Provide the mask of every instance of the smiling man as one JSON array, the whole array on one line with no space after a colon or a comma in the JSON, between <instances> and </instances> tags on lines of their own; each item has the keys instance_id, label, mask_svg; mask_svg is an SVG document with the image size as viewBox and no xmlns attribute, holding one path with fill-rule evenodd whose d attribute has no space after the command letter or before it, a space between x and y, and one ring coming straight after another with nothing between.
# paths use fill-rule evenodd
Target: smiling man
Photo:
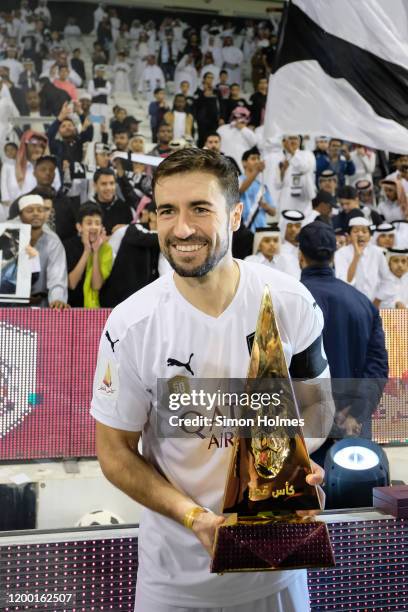
<instances>
[{"instance_id":1,"label":"smiling man","mask_svg":"<svg viewBox=\"0 0 408 612\"><path fill-rule=\"evenodd\" d=\"M383 251L380 247L370 243L371 237L370 222L362 216L354 216L348 222L348 231L350 238L350 244L342 247L335 254L335 263L336 277L352 285L366 295L378 308L382 301L389 301L395 299L392 280Z\"/></svg>"},{"instance_id":2,"label":"smiling man","mask_svg":"<svg viewBox=\"0 0 408 612\"><path fill-rule=\"evenodd\" d=\"M31 225L31 231L30 246L35 248L39 257L39 272L36 276L31 288L30 305L48 307L59 310L69 308L67 301L67 269L64 248L56 233L43 231L46 220L46 210L43 199L40 195L30 194L19 199L19 214L21 223Z\"/></svg>"},{"instance_id":3,"label":"smiling man","mask_svg":"<svg viewBox=\"0 0 408 612\"><path fill-rule=\"evenodd\" d=\"M113 229L116 225L123 224L129 224L132 220L132 211L129 203L117 197L116 192L117 185L115 172L110 168L99 168L94 174L94 187L95 191L94 198L95 202L99 205L102 211L102 220L107 234L111 235Z\"/></svg>"},{"instance_id":4,"label":"smiling man","mask_svg":"<svg viewBox=\"0 0 408 612\"><path fill-rule=\"evenodd\" d=\"M255 330L261 298L266 284L270 287L286 357L294 377L314 379L328 375L327 362L321 347L322 315L309 292L293 278L261 265L234 260L231 251L232 233L240 227L242 205L239 201L238 177L229 161L214 152L191 148L175 152L157 167L153 187L158 216L157 227L161 251L174 270L134 294L113 310L103 331L100 344L91 413L96 420L97 454L104 474L116 486L145 507L139 531L139 562L135 612L165 612L210 611L247 612L250 605L253 612L302 612L309 610L306 571L215 575L208 571L216 527L226 520L221 514L222 501L232 447L230 437L217 440L196 436L185 439L159 437L156 429L157 379L228 378L246 378L249 361L248 341ZM315 416L321 421L319 386L309 380L302 404L302 415L310 425ZM307 477L309 484L320 484L324 473L315 465L313 474ZM319 447L323 439L310 439L310 451ZM138 449L141 437L143 450ZM108 370L109 389L106 384Z\"/></svg>"}]
</instances>

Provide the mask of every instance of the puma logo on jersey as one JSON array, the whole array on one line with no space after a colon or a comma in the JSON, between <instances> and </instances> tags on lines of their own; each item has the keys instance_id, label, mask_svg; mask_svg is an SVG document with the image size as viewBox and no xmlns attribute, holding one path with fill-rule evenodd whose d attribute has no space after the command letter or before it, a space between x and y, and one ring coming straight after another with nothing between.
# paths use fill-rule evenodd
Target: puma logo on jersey
<instances>
[{"instance_id":1,"label":"puma logo on jersey","mask_svg":"<svg viewBox=\"0 0 408 612\"><path fill-rule=\"evenodd\" d=\"M192 353L189 358L188 362L184 363L179 361L176 359L172 358L168 358L167 361L167 366L178 366L183 367L193 375L194 377L194 373L190 365L191 360L194 354Z\"/></svg>"},{"instance_id":2,"label":"puma logo on jersey","mask_svg":"<svg viewBox=\"0 0 408 612\"><path fill-rule=\"evenodd\" d=\"M111 337L110 336L109 331L106 331L105 335L107 339L111 346L112 352L115 352L114 346L118 341L119 343L119 339L115 340L117 341L112 341Z\"/></svg>"}]
</instances>

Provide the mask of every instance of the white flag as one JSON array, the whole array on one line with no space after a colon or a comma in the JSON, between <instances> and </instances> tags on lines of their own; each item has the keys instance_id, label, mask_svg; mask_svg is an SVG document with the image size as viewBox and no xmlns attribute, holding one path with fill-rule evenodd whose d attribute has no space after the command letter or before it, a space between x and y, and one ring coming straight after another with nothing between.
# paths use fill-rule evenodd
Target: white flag
<instances>
[{"instance_id":1,"label":"white flag","mask_svg":"<svg viewBox=\"0 0 408 612\"><path fill-rule=\"evenodd\" d=\"M270 79L265 121L264 136L267 141L275 140L283 133L308 133L323 134L383 150L408 153L408 45L406 33L408 22L408 3L403 0L388 2L375 0L292 0L286 9L277 54L277 69Z\"/></svg>"}]
</instances>

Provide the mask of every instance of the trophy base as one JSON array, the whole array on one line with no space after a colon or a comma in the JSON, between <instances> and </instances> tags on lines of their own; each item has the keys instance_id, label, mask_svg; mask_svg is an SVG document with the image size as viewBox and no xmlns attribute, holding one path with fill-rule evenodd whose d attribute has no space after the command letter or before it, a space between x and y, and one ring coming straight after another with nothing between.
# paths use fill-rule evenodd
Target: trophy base
<instances>
[{"instance_id":1,"label":"trophy base","mask_svg":"<svg viewBox=\"0 0 408 612\"><path fill-rule=\"evenodd\" d=\"M215 540L213 557L211 567L211 572L220 574L229 572L268 571L323 567L333 567L335 563L333 552L326 523L314 519L310 517L303 518L290 516L280 518L274 517L238 518L236 513L217 529Z\"/></svg>"}]
</instances>

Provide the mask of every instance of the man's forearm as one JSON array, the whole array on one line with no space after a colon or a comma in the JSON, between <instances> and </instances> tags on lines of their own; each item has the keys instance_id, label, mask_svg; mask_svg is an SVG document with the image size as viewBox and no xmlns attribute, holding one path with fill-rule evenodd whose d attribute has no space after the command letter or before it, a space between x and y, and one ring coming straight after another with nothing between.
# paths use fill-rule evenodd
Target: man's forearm
<instances>
[{"instance_id":1,"label":"man's forearm","mask_svg":"<svg viewBox=\"0 0 408 612\"><path fill-rule=\"evenodd\" d=\"M109 481L139 504L181 523L185 515L192 507L197 505L193 500L179 491L173 486L150 464L141 456L129 449L120 449L109 460L109 467L105 467L101 461L102 472Z\"/></svg>"},{"instance_id":2,"label":"man's forearm","mask_svg":"<svg viewBox=\"0 0 408 612\"><path fill-rule=\"evenodd\" d=\"M334 406L328 411L328 415L322 408L322 404L320 402L309 406L301 411L301 415L304 420L305 424L303 428L303 432L306 444L309 454L314 452L321 447L327 438L333 423L334 410ZM325 403L325 408L327 408L327 403Z\"/></svg>"},{"instance_id":3,"label":"man's forearm","mask_svg":"<svg viewBox=\"0 0 408 612\"><path fill-rule=\"evenodd\" d=\"M256 175L249 175L251 176L247 176L242 183L239 189L239 193L242 194L246 192L252 184L255 179L256 179Z\"/></svg>"},{"instance_id":4,"label":"man's forearm","mask_svg":"<svg viewBox=\"0 0 408 612\"><path fill-rule=\"evenodd\" d=\"M335 406L333 401L330 378L319 378L317 384L301 383L294 383L295 392L299 405L300 414L304 421L303 433L309 453L311 453L318 449L324 442L329 434L333 424L335 412Z\"/></svg>"}]
</instances>

